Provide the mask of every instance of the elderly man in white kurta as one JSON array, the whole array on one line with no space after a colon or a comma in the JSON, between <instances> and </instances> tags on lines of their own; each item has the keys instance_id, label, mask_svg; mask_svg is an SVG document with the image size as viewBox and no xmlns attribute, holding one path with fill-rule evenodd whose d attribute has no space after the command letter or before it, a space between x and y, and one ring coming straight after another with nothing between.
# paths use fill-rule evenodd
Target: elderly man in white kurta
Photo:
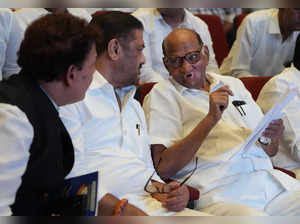
<instances>
[{"instance_id":1,"label":"elderly man in white kurta","mask_svg":"<svg viewBox=\"0 0 300 224\"><path fill-rule=\"evenodd\" d=\"M287 8L284 9L271 9L258 11L250 14L246 17L240 26L237 33L237 37L229 54L224 60L220 69L223 75L230 75L236 77L261 76L269 76L276 75L283 71L286 66L291 62L293 58L296 38L299 32L293 32L300 29L299 22L299 10Z\"/></svg>"},{"instance_id":2,"label":"elderly man in white kurta","mask_svg":"<svg viewBox=\"0 0 300 224\"><path fill-rule=\"evenodd\" d=\"M219 70L217 63L215 59L215 55L212 46L213 45L209 31L206 23L187 10L182 8L165 9L147 8L142 8L133 13L143 24L145 29L144 34L145 47L144 52L146 58L146 62L142 69L140 79L140 83L153 82L157 82L161 80L169 78L169 73L165 68L162 61L163 53L161 47L163 39L175 28L188 28L193 29L198 32L204 43L209 47L210 57L208 68L209 71L218 72Z\"/></svg>"},{"instance_id":3,"label":"elderly man in white kurta","mask_svg":"<svg viewBox=\"0 0 300 224\"><path fill-rule=\"evenodd\" d=\"M20 69L17 63L17 53L22 39L21 35L22 31L13 13L10 9L0 9L0 80L7 78L13 74L17 74L20 70Z\"/></svg>"},{"instance_id":4,"label":"elderly man in white kurta","mask_svg":"<svg viewBox=\"0 0 300 224\"><path fill-rule=\"evenodd\" d=\"M206 212L219 215L225 214L235 205L234 215L240 215L238 207L242 205L270 215L300 215L300 182L279 171L273 169L269 156L275 155L278 148L278 138L282 135L283 125L281 120L273 121L264 132L264 136L271 138L272 142L268 146L257 142L248 151L241 148L242 144L263 116L262 112L240 80L232 77L223 76L212 73L206 73L207 55L203 54L202 48L205 48L193 30L180 29L173 32L164 40L165 64L169 71L172 78L164 82L156 84L145 100L144 107L149 130L153 160L156 164L158 173L165 178L171 177L176 180L182 180L195 165L195 157L199 157L198 168L194 175L190 178L187 184L199 189L201 195L196 207ZM157 167L158 157L161 161Z\"/></svg>"},{"instance_id":5,"label":"elderly man in white kurta","mask_svg":"<svg viewBox=\"0 0 300 224\"><path fill-rule=\"evenodd\" d=\"M80 103L66 107L60 110L60 114L72 138L75 148L75 165L69 176L75 176L99 170L99 214L110 215L110 205L118 204L119 199L125 198L130 202L125 208L134 212L124 211L124 215L142 215L146 213L150 215L208 215L197 211L184 209L188 200L188 191L185 185L180 187L173 182L168 185L171 189L168 200L161 203L145 191L144 187L151 176L160 187L165 184L155 172L149 147L150 146L144 113L139 103L134 98L136 88L134 84L137 80L140 69L145 60L142 52L144 47L143 34L143 25L134 17L126 13L118 12L109 12L104 15L98 15L93 18L92 23L103 31L103 39L98 39L97 44L98 58L96 64L97 71L94 75L94 79L88 91L84 100Z\"/></svg>"}]
</instances>

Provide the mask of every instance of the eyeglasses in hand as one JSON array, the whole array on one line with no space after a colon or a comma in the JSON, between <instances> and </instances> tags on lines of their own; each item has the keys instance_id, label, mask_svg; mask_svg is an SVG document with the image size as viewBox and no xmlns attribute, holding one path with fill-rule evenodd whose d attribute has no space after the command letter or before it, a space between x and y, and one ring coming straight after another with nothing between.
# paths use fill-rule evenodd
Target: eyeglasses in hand
<instances>
[{"instance_id":1,"label":"eyeglasses in hand","mask_svg":"<svg viewBox=\"0 0 300 224\"><path fill-rule=\"evenodd\" d=\"M147 193L151 194L156 193L162 194L164 193L168 193L165 190L165 183L162 187L162 189L160 189L156 186L152 184L151 183L152 178L156 172L155 170L150 177L148 179L144 187L144 189ZM181 182L179 186L181 186L187 182L192 176L196 170L197 168L198 161L198 157L195 157L195 166L194 168L188 176ZM160 157L157 167L157 169L161 161L161 159Z\"/></svg>"}]
</instances>

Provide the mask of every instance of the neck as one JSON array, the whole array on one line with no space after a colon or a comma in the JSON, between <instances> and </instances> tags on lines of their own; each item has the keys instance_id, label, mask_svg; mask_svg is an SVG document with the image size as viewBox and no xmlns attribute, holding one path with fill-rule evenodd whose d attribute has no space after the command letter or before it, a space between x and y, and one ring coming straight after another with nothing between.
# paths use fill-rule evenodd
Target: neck
<instances>
[{"instance_id":1,"label":"neck","mask_svg":"<svg viewBox=\"0 0 300 224\"><path fill-rule=\"evenodd\" d=\"M179 12L176 14L167 14L161 13L162 16L165 22L172 27L176 27L180 25L183 22L185 14L183 10L182 9L181 13Z\"/></svg>"},{"instance_id":2,"label":"neck","mask_svg":"<svg viewBox=\"0 0 300 224\"><path fill-rule=\"evenodd\" d=\"M119 72L115 69L113 69L117 67L113 65L112 66L110 61L105 60L105 58L101 58L103 59L97 60L96 66L95 66L97 71L114 87L114 89L120 88L123 87L119 85L117 81L114 77L119 77Z\"/></svg>"},{"instance_id":3,"label":"neck","mask_svg":"<svg viewBox=\"0 0 300 224\"><path fill-rule=\"evenodd\" d=\"M62 86L61 82L57 81L53 81L51 82L41 82L40 85L49 97L54 101L57 106L61 106L69 103L67 99L65 98L67 98L66 94L63 94L61 84Z\"/></svg>"},{"instance_id":4,"label":"neck","mask_svg":"<svg viewBox=\"0 0 300 224\"><path fill-rule=\"evenodd\" d=\"M201 86L199 89L204 91L209 92L211 83L209 81L205 75L205 79L204 77L202 88Z\"/></svg>"}]
</instances>

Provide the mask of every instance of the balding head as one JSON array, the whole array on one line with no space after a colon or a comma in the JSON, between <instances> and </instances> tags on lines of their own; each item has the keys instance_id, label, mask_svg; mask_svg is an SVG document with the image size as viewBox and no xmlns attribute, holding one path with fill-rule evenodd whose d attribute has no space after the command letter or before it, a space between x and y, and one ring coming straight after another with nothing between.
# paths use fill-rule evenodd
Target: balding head
<instances>
[{"instance_id":1,"label":"balding head","mask_svg":"<svg viewBox=\"0 0 300 224\"><path fill-rule=\"evenodd\" d=\"M165 38L162 44L163 53L165 56L172 52L176 47L183 47L191 42L193 42L197 41L200 46L204 45L198 33L193 30L189 29L175 29Z\"/></svg>"}]
</instances>

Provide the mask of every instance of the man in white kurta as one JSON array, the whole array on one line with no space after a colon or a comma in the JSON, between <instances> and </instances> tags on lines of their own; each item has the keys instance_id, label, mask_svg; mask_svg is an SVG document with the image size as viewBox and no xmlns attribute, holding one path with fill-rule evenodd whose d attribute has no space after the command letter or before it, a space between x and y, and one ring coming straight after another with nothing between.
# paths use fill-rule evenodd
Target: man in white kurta
<instances>
[{"instance_id":1,"label":"man in white kurta","mask_svg":"<svg viewBox=\"0 0 300 224\"><path fill-rule=\"evenodd\" d=\"M137 80L140 68L145 60L142 52L144 45L142 37L143 33L142 24L134 17L126 13L116 12L108 12L107 14L95 16L91 23L104 30L103 34L108 36L97 41L97 47L99 56L96 63L96 71L94 75L94 79L83 102L60 109L60 113L65 125L70 133L75 147L75 164L69 176L76 176L90 172L99 171L99 187L100 215L101 213L101 205L109 193L118 199L127 198L129 202L150 215L203 215L203 213L186 209L180 212L169 211L157 200L144 190L144 186L155 170L152 161L144 113L138 101L134 99L136 89L134 84ZM151 179L164 183L156 173ZM177 189L183 190L187 187L183 186ZM125 28L123 23L131 25ZM113 39L105 43L108 37ZM116 39L114 35L123 37ZM124 45L123 38L127 40ZM113 25L115 29L110 29Z\"/></svg>"},{"instance_id":2,"label":"man in white kurta","mask_svg":"<svg viewBox=\"0 0 300 224\"><path fill-rule=\"evenodd\" d=\"M141 8L132 14L139 19L143 23L144 27L144 37L145 45L144 54L146 58L146 62L142 69L140 79L140 83L153 82L157 82L161 80L169 78L169 73L165 68L162 61L163 53L161 48L162 42L167 35L174 29L174 27L170 26L165 20L157 8ZM211 38L208 28L205 22L200 19L187 10L182 8L184 17L183 19L175 28L188 28L192 29L199 33L203 41L208 47L210 54L210 58L208 68L209 72L210 71L218 72L219 70L215 57L214 51L212 47L213 44ZM181 17L180 16L179 12L177 16Z\"/></svg>"},{"instance_id":3,"label":"man in white kurta","mask_svg":"<svg viewBox=\"0 0 300 224\"><path fill-rule=\"evenodd\" d=\"M280 145L280 149L278 153L272 160L275 166L280 167L291 170L296 173L297 179L300 179L300 132L299 117L300 95L296 95L295 99L290 102L287 106L284 111L285 114L283 118L285 129L283 137ZM272 78L263 88L258 98L257 102L260 106L263 112L266 113L285 95L288 90L290 85L295 85L299 93L300 87L300 71L293 64L291 67L286 69L280 74Z\"/></svg>"},{"instance_id":4,"label":"man in white kurta","mask_svg":"<svg viewBox=\"0 0 300 224\"><path fill-rule=\"evenodd\" d=\"M199 189L201 196L196 207L217 215L218 209L232 209L226 203L249 206L269 215L300 215L300 182L279 171L273 169L269 156L258 142L245 151L242 144L263 116L262 112L240 80L232 77L223 76L212 73L206 73L201 64L203 59L193 64L189 64L186 57L200 47L195 38L190 36L192 31L176 30L167 37L165 60L173 77L169 80L156 84L145 100L144 108L148 125L153 156L157 153L153 150L158 150L162 144L163 150L160 156L163 161L172 158L172 150L174 155L173 160L178 163L185 158L184 154L189 154L197 144L198 138L201 138L201 132L206 132L207 128L203 125L208 119L214 104L218 105L221 115L215 126L208 131L207 136L201 143L188 163L171 177L180 182L194 166L196 156L199 160L197 170L193 176L188 180L187 184ZM171 69L171 60L166 57L183 57L181 66L177 69ZM206 87L198 89L185 87L195 85L202 76ZM235 107L233 102L242 102L241 106ZM173 163L169 160L169 166Z\"/></svg>"},{"instance_id":5,"label":"man in white kurta","mask_svg":"<svg viewBox=\"0 0 300 224\"><path fill-rule=\"evenodd\" d=\"M230 75L236 77L261 76L270 76L278 74L284 70L285 66L291 62L293 58L296 38L299 32L292 32L295 30L299 30L299 27L294 27L295 22L299 23L299 21L290 21L294 13L296 18L298 18L297 11L289 9L269 9L255 12L248 15L244 20L238 29L237 36L228 56L224 60L220 69L221 73L224 75ZM293 31L289 31L287 36L283 35L282 27L291 27ZM280 11L283 16L278 16Z\"/></svg>"},{"instance_id":6,"label":"man in white kurta","mask_svg":"<svg viewBox=\"0 0 300 224\"><path fill-rule=\"evenodd\" d=\"M83 24L78 18L59 17L55 19L42 18L31 26L32 33L28 32L27 39L22 46L19 56L23 63L23 72L8 81L20 78L19 85L12 83L9 84L17 90L18 101L22 99L36 110L39 115L46 120L54 116L58 118L57 107L76 102L84 98L85 93L91 81L94 70L91 66L96 59L96 53L92 38L87 35L84 41L78 38L78 33L85 34L87 24ZM37 126L30 118L30 114L23 109L7 97L6 101L1 100L0 107L0 140L1 144L0 151L1 155L0 160L0 216L11 216L13 211L11 206L15 201L17 192L20 186L25 179L24 174L28 167L33 167L32 160L33 148L39 136L34 130L37 130ZM65 33L65 38L59 40L59 44L63 43L71 46L67 53L62 52L62 59L71 50L78 53L78 49L70 48L78 42L84 46L91 45L89 52L81 50L82 54L87 53L86 58L82 59L81 73L76 72L72 73L73 77L78 76L77 81L67 87L64 81L57 81L58 77L66 77L70 75L69 73L49 74L44 70L49 71L54 68L58 71L62 71L58 59L54 60L53 63L42 63L49 60L53 60L52 56L43 54L49 46L43 38L47 35L48 39L56 38L51 31L55 28L64 35ZM33 68L30 63L24 63L24 58L30 56L34 63L40 63L35 69L37 76L24 74L24 71L29 71ZM51 142L54 138L44 133L43 129L38 133L44 136L41 142ZM65 157L49 157L49 162L57 162L58 166L65 165L59 161ZM33 41L37 42L36 48L40 51L31 53L32 48L25 48ZM7 82L1 81L1 99L7 96L3 93L3 89L6 94L8 88L4 89L2 83ZM68 24L72 23L76 26L66 26L56 27L58 21ZM74 65L78 61L72 60L65 64L74 69ZM57 145L64 144L65 139L59 138L55 138ZM24 83L24 77L30 76L29 80L35 88L28 85L28 82ZM38 107L42 104L48 108L53 109L45 112ZM39 149L43 153L50 143L46 143ZM43 23L47 22L49 27L41 27L38 22ZM57 41L53 40L52 46L56 51ZM49 123L45 123L44 126L50 129L57 126L49 126ZM70 44L70 39L77 39L76 43ZM82 87L82 92L79 96L78 87ZM44 99L46 102L38 102L37 99ZM41 170L41 166L35 166L35 169ZM34 32L42 35L33 35ZM47 192L47 184L44 191ZM34 208L34 205L26 205ZM38 215L45 215L43 212ZM20 95L24 93L24 98ZM59 152L63 155L66 153ZM24 99L31 99L26 101Z\"/></svg>"},{"instance_id":7,"label":"man in white kurta","mask_svg":"<svg viewBox=\"0 0 300 224\"><path fill-rule=\"evenodd\" d=\"M23 37L21 35L22 31L13 13L10 9L0 9L0 80L7 78L13 74L17 74L20 70L20 69L17 63L17 54L21 41Z\"/></svg>"}]
</instances>

